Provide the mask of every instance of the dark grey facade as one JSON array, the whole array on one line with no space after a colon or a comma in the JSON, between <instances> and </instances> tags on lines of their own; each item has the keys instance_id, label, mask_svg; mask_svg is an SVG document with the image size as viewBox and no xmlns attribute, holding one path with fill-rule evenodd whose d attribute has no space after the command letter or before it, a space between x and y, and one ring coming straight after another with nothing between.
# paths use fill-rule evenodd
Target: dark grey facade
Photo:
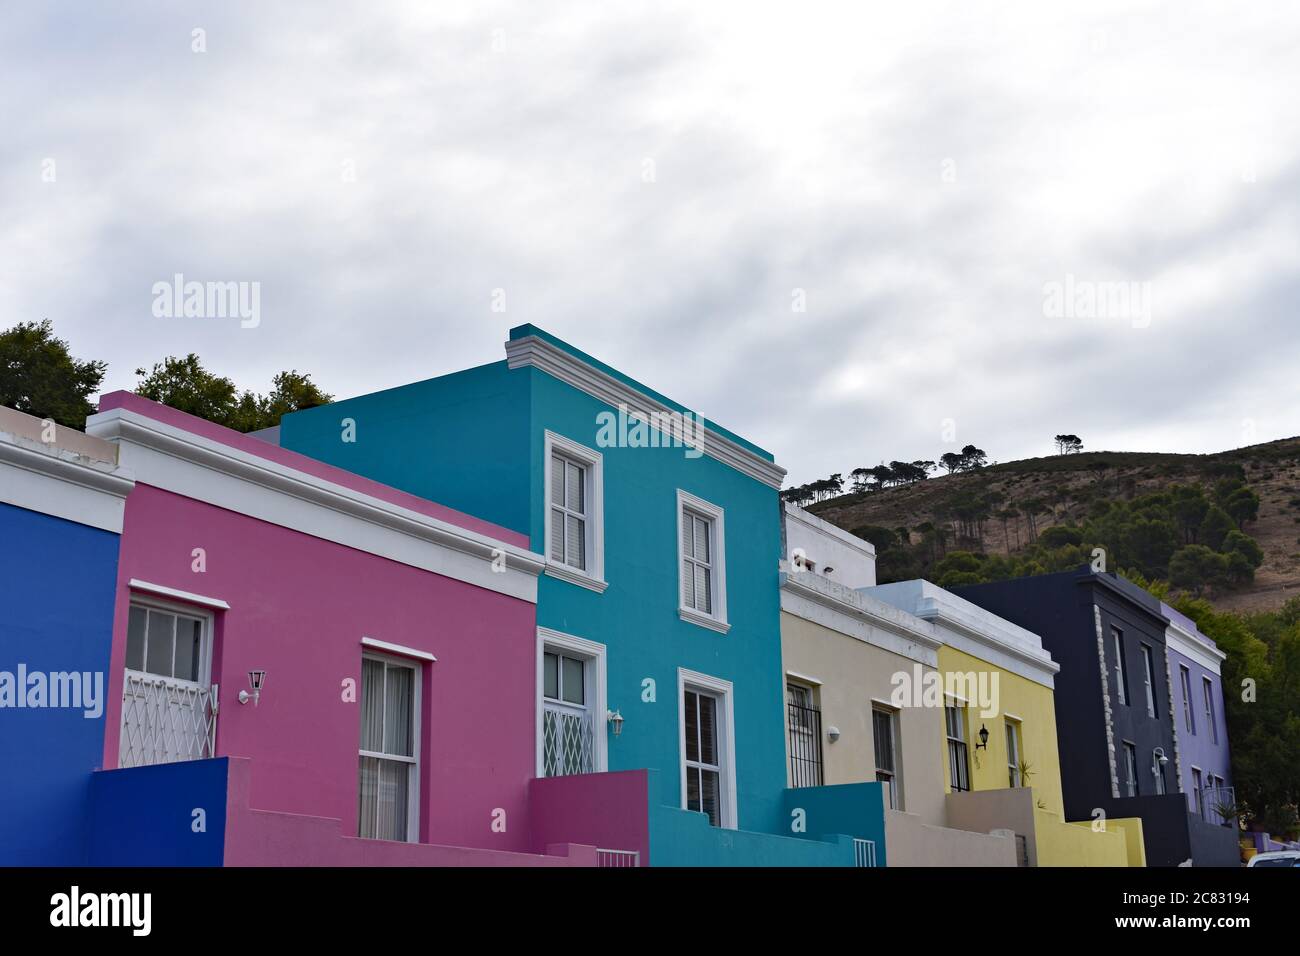
<instances>
[{"instance_id":1,"label":"dark grey facade","mask_svg":"<svg viewBox=\"0 0 1300 956\"><path fill-rule=\"evenodd\" d=\"M1191 858L1196 865L1235 865L1237 860L1235 829L1219 827L1210 832L1194 827L1180 785L1165 638L1167 624L1157 599L1124 579L1084 567L1073 571L950 589L979 606L1038 634L1061 669L1055 683L1055 706L1066 819L1089 820L1101 809L1108 817L1142 817L1148 866L1177 865Z\"/></svg>"}]
</instances>

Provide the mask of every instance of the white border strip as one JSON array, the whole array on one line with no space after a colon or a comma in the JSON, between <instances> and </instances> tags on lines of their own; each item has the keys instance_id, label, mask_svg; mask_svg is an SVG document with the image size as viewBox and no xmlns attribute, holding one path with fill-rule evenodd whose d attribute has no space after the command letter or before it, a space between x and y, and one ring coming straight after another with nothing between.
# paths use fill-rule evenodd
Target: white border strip
<instances>
[{"instance_id":1,"label":"white border strip","mask_svg":"<svg viewBox=\"0 0 1300 956\"><path fill-rule=\"evenodd\" d=\"M363 636L360 643L363 647L404 657L412 658L428 662L436 662L437 658L431 653L401 645Z\"/></svg>"},{"instance_id":2,"label":"white border strip","mask_svg":"<svg viewBox=\"0 0 1300 956\"><path fill-rule=\"evenodd\" d=\"M130 589L169 598L191 604L222 610L230 610L230 605L224 600L204 596L165 586L139 580L133 578L127 583Z\"/></svg>"}]
</instances>

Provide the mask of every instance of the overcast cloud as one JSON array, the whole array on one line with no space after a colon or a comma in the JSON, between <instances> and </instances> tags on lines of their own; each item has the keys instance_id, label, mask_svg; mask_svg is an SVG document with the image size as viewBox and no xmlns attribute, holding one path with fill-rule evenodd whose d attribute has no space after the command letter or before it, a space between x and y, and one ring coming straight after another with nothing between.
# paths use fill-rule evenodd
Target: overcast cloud
<instances>
[{"instance_id":1,"label":"overcast cloud","mask_svg":"<svg viewBox=\"0 0 1300 956\"><path fill-rule=\"evenodd\" d=\"M133 386L135 367L190 351L243 386L265 390L274 371L298 367L341 398L500 359L508 327L534 322L774 452L796 483L888 459L939 458L945 420L999 461L1050 452L1053 433L1073 431L1092 449L1212 451L1300 433L1295 311L1300 295L1300 14L1295 4L970 2L885 4L533 3L52 3L8 5L0 46L0 327L48 316L78 354L111 362L106 390ZM261 282L261 320L154 318L152 285L177 273L199 280ZM1146 311L1084 318L1047 315L1045 284L1123 282L1151 297ZM494 289L505 289L506 312L492 311Z\"/></svg>"}]
</instances>

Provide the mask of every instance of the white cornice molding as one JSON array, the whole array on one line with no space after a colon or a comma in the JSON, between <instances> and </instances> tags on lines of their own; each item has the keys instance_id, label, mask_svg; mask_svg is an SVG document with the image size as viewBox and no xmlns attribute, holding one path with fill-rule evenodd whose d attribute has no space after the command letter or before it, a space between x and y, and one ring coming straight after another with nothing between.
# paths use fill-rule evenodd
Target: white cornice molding
<instances>
[{"instance_id":1,"label":"white cornice molding","mask_svg":"<svg viewBox=\"0 0 1300 956\"><path fill-rule=\"evenodd\" d=\"M877 599L808 572L783 573L781 577L781 610L803 619L929 666L937 666L937 650L943 643L935 634L932 625ZM876 630L884 632L885 641L873 634Z\"/></svg>"},{"instance_id":2,"label":"white cornice molding","mask_svg":"<svg viewBox=\"0 0 1300 956\"><path fill-rule=\"evenodd\" d=\"M1199 635L1189 631L1176 621L1170 620L1166 629L1166 641L1168 647L1216 675L1221 675L1221 664L1226 658L1226 654L1215 646L1207 643L1205 639Z\"/></svg>"},{"instance_id":3,"label":"white cornice molding","mask_svg":"<svg viewBox=\"0 0 1300 956\"><path fill-rule=\"evenodd\" d=\"M679 410L668 406L629 386L540 337L535 335L507 341L505 345L508 368L534 367L616 408L626 406L629 415L652 424L654 415L682 415ZM712 429L704 427L704 453L775 489L781 488L786 470Z\"/></svg>"},{"instance_id":4,"label":"white cornice molding","mask_svg":"<svg viewBox=\"0 0 1300 956\"><path fill-rule=\"evenodd\" d=\"M143 483L286 527L530 601L536 601L536 579L546 564L542 555L223 444L125 409L114 409L89 418L87 433L118 443L123 460L131 463ZM194 473L181 473L140 450L241 482L260 490L290 497L322 511L307 514L284 503L277 507L253 499L238 486L216 485ZM401 547L401 539L376 539L372 533L351 532L329 518L342 515L388 533L395 533L472 558L474 568ZM494 571L493 561L502 561L506 571Z\"/></svg>"},{"instance_id":5,"label":"white cornice molding","mask_svg":"<svg viewBox=\"0 0 1300 956\"><path fill-rule=\"evenodd\" d=\"M947 632L953 638L944 640L949 646L1050 688L1054 688L1054 679L1061 667L1044 651L1036 654L970 622L948 610L931 602L927 607L920 609L919 616Z\"/></svg>"},{"instance_id":6,"label":"white cornice molding","mask_svg":"<svg viewBox=\"0 0 1300 956\"><path fill-rule=\"evenodd\" d=\"M117 533L121 533L125 499L135 485L129 473L113 464L89 458L64 449L50 448L30 439L8 433L0 433L0 473L9 472L0 477L0 502Z\"/></svg>"}]
</instances>

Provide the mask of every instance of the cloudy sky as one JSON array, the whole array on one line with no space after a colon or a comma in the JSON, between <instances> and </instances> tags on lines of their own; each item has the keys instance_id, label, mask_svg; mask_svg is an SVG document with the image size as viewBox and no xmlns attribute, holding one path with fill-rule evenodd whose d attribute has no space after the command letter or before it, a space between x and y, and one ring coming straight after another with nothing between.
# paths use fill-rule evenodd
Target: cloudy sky
<instances>
[{"instance_id":1,"label":"cloudy sky","mask_svg":"<svg viewBox=\"0 0 1300 956\"><path fill-rule=\"evenodd\" d=\"M472 2L11 4L0 43L0 326L48 316L76 354L110 361L106 390L133 386L135 367L191 351L244 387L265 390L276 370L300 368L341 398L499 359L509 326L536 323L773 451L796 483L888 459L931 458L971 441L999 460L1049 453L1055 432L1076 432L1090 449L1211 451L1300 433L1300 367L1296 335L1300 282L1300 11L1294 3L994 2L832 4ZM153 284L179 273L192 280L260 283L260 321L154 316Z\"/></svg>"}]
</instances>

